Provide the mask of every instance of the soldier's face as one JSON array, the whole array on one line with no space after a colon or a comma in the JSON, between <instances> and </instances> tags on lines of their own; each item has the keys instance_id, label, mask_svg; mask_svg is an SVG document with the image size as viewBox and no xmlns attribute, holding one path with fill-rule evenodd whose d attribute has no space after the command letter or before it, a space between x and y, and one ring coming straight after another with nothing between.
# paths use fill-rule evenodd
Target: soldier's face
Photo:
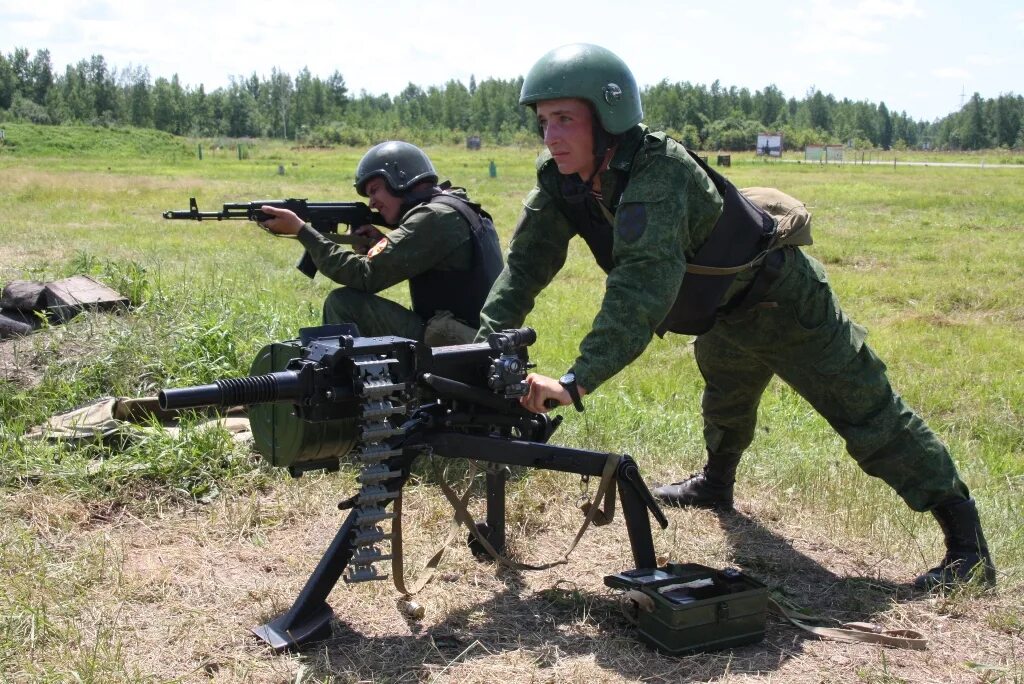
<instances>
[{"instance_id":1,"label":"soldier's face","mask_svg":"<svg viewBox=\"0 0 1024 684\"><path fill-rule=\"evenodd\" d=\"M571 98L542 101L537 103L536 110L538 123L543 134L544 142L552 156L560 173L567 176L577 172L584 180L591 176L595 168L592 113L587 103L583 100Z\"/></svg>"},{"instance_id":2,"label":"soldier's face","mask_svg":"<svg viewBox=\"0 0 1024 684\"><path fill-rule=\"evenodd\" d=\"M401 204L401 199L392 194L385 180L378 176L366 182L365 190L367 194L370 208L380 213L385 222L391 225L396 224L400 218Z\"/></svg>"}]
</instances>

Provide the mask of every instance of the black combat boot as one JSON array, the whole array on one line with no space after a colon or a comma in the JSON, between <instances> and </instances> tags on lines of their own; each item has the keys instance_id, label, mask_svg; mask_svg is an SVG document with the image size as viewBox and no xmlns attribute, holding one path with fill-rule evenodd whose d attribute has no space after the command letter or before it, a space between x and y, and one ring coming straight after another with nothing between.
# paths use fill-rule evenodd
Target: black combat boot
<instances>
[{"instance_id":1,"label":"black combat boot","mask_svg":"<svg viewBox=\"0 0 1024 684\"><path fill-rule=\"evenodd\" d=\"M996 582L996 572L982 530L974 498L936 507L931 511L944 534L946 553L941 563L915 579L915 587L924 590L940 587L948 588L956 584L970 581L975 576L979 577L986 586L994 586Z\"/></svg>"},{"instance_id":2,"label":"black combat boot","mask_svg":"<svg viewBox=\"0 0 1024 684\"><path fill-rule=\"evenodd\" d=\"M722 454L716 455L709 452L708 461L701 473L694 474L683 481L661 486L654 489L653 493L658 500L665 505L679 507L695 507L722 510L729 510L733 508L733 490L736 472L741 456L740 454Z\"/></svg>"}]
</instances>

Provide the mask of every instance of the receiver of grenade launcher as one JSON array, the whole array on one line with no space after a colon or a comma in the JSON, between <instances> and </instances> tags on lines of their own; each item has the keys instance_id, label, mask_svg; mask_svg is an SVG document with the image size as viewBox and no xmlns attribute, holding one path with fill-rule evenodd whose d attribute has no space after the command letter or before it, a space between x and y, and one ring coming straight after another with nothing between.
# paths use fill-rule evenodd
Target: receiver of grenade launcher
<instances>
[{"instance_id":1,"label":"receiver of grenade launcher","mask_svg":"<svg viewBox=\"0 0 1024 684\"><path fill-rule=\"evenodd\" d=\"M164 410L247 405L256 448L271 465L287 468L294 477L315 469L337 470L340 461L361 443L360 423L380 412L394 425L397 416L417 416L421 428L440 427L481 434L499 427L509 436L545 443L562 419L527 412L517 400L527 392L525 348L536 341L536 332L529 328L490 333L486 342L433 348L404 337L361 337L355 325L347 324L301 328L298 339L274 343L263 348L257 355L248 377L217 380L207 385L160 391L159 402Z\"/></svg>"}]
</instances>

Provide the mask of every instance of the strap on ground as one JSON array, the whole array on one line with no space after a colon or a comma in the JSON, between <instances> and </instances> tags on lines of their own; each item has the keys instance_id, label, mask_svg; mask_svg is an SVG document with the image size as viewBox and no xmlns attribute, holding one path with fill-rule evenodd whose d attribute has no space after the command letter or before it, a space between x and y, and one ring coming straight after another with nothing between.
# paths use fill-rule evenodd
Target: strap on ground
<instances>
[{"instance_id":1,"label":"strap on ground","mask_svg":"<svg viewBox=\"0 0 1024 684\"><path fill-rule=\"evenodd\" d=\"M464 525L479 544L497 563L516 570L545 570L568 562L568 558L592 523L599 526L610 523L614 519L615 497L615 476L621 456L608 453L600 482L592 502L587 502L584 507L585 518L575 537L559 559L543 564L529 564L516 562L499 553L481 533L467 508L475 472L475 463L470 461L469 486L461 497L448 485L445 474L435 467L439 486L453 508L454 513L447 535L436 552L427 562L415 580L406 581L404 571L404 553L402 539L402 493L401 488L392 506L395 514L391 527L392 577L396 589L405 596L415 595L433 578L446 550L456 538L460 525Z\"/></svg>"},{"instance_id":2,"label":"strap on ground","mask_svg":"<svg viewBox=\"0 0 1024 684\"><path fill-rule=\"evenodd\" d=\"M783 617L796 626L824 639L855 643L871 643L906 649L925 650L928 644L928 638L916 630L903 629L887 630L873 623L859 622L841 623L839 627L821 627L810 623L827 621L831 619L812 615L788 609L769 596L768 601L769 609L774 613Z\"/></svg>"}]
</instances>

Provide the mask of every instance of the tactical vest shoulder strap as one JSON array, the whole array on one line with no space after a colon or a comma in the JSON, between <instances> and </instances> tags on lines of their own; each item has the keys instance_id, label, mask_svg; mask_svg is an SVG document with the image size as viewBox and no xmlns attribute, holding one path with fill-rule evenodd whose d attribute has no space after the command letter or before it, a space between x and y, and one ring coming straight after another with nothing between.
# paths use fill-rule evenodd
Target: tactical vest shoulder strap
<instances>
[{"instance_id":1,"label":"tactical vest shoulder strap","mask_svg":"<svg viewBox=\"0 0 1024 684\"><path fill-rule=\"evenodd\" d=\"M692 150L685 148L687 152L694 161L711 179L723 201L723 211L709 240L713 245L716 238L724 237L715 233L724 227L727 231L743 227L743 232L754 236L759 247L741 263L723 264L704 264L698 263L706 250L698 250L694 257L694 263L688 263L686 269L688 273L717 276L730 276L754 267L763 262L777 228L777 223L774 217L752 201L727 179L709 166ZM729 242L734 243L730 236ZM735 253L731 249L726 251Z\"/></svg>"},{"instance_id":2,"label":"tactical vest shoulder strap","mask_svg":"<svg viewBox=\"0 0 1024 684\"><path fill-rule=\"evenodd\" d=\"M482 227L484 218L491 220L491 216L479 205L446 192L438 192L427 201L445 205L457 211L470 225L474 231L479 231Z\"/></svg>"}]
</instances>

